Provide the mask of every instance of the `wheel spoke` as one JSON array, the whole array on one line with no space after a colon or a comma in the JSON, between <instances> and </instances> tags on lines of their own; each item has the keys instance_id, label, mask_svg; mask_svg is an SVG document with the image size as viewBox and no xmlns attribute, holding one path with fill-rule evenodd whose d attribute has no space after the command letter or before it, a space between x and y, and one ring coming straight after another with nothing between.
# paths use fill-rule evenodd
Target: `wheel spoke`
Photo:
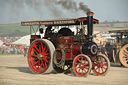
<instances>
[{"instance_id":1,"label":"wheel spoke","mask_svg":"<svg viewBox=\"0 0 128 85\"><path fill-rule=\"evenodd\" d=\"M43 53L43 49L44 47L42 43L41 42L40 46Z\"/></svg>"},{"instance_id":2,"label":"wheel spoke","mask_svg":"<svg viewBox=\"0 0 128 85\"><path fill-rule=\"evenodd\" d=\"M89 69L89 66L84 67L87 69Z\"/></svg>"},{"instance_id":3,"label":"wheel spoke","mask_svg":"<svg viewBox=\"0 0 128 85\"><path fill-rule=\"evenodd\" d=\"M48 62L47 57L46 57L41 60L43 60L48 63L49 61Z\"/></svg>"},{"instance_id":4,"label":"wheel spoke","mask_svg":"<svg viewBox=\"0 0 128 85\"><path fill-rule=\"evenodd\" d=\"M45 68L47 68L47 63L45 61Z\"/></svg>"},{"instance_id":5,"label":"wheel spoke","mask_svg":"<svg viewBox=\"0 0 128 85\"><path fill-rule=\"evenodd\" d=\"M81 71L80 67L78 71L80 74L80 69Z\"/></svg>"},{"instance_id":6,"label":"wheel spoke","mask_svg":"<svg viewBox=\"0 0 128 85\"><path fill-rule=\"evenodd\" d=\"M82 69L85 71L86 74L88 72L84 69Z\"/></svg>"},{"instance_id":7,"label":"wheel spoke","mask_svg":"<svg viewBox=\"0 0 128 85\"><path fill-rule=\"evenodd\" d=\"M81 59L81 62L83 62L83 56Z\"/></svg>"},{"instance_id":8,"label":"wheel spoke","mask_svg":"<svg viewBox=\"0 0 128 85\"><path fill-rule=\"evenodd\" d=\"M43 50L43 52L47 52L47 47L44 47Z\"/></svg>"},{"instance_id":9,"label":"wheel spoke","mask_svg":"<svg viewBox=\"0 0 128 85\"><path fill-rule=\"evenodd\" d=\"M36 47L38 46L34 46L34 47L37 51L37 52L41 53L41 51Z\"/></svg>"},{"instance_id":10,"label":"wheel spoke","mask_svg":"<svg viewBox=\"0 0 128 85\"><path fill-rule=\"evenodd\" d=\"M108 63L106 61L105 64L103 63L104 66L108 66Z\"/></svg>"},{"instance_id":11,"label":"wheel spoke","mask_svg":"<svg viewBox=\"0 0 128 85\"><path fill-rule=\"evenodd\" d=\"M125 61L128 62L128 60Z\"/></svg>"},{"instance_id":12,"label":"wheel spoke","mask_svg":"<svg viewBox=\"0 0 128 85\"><path fill-rule=\"evenodd\" d=\"M45 69L44 63L41 59L41 66Z\"/></svg>"},{"instance_id":13,"label":"wheel spoke","mask_svg":"<svg viewBox=\"0 0 128 85\"><path fill-rule=\"evenodd\" d=\"M83 68L82 70L82 74L84 74Z\"/></svg>"},{"instance_id":14,"label":"wheel spoke","mask_svg":"<svg viewBox=\"0 0 128 85\"><path fill-rule=\"evenodd\" d=\"M42 51L42 45L41 44L43 43L40 43L39 48L40 54Z\"/></svg>"},{"instance_id":15,"label":"wheel spoke","mask_svg":"<svg viewBox=\"0 0 128 85\"><path fill-rule=\"evenodd\" d=\"M37 54L36 55L40 54L34 49L33 51Z\"/></svg>"},{"instance_id":16,"label":"wheel spoke","mask_svg":"<svg viewBox=\"0 0 128 85\"><path fill-rule=\"evenodd\" d=\"M39 59L38 66L38 70L40 66L40 61Z\"/></svg>"},{"instance_id":17,"label":"wheel spoke","mask_svg":"<svg viewBox=\"0 0 128 85\"><path fill-rule=\"evenodd\" d=\"M31 54L32 57L36 57L38 55Z\"/></svg>"},{"instance_id":18,"label":"wheel spoke","mask_svg":"<svg viewBox=\"0 0 128 85\"><path fill-rule=\"evenodd\" d=\"M90 64L88 63L83 64L86 66L87 66Z\"/></svg>"},{"instance_id":19,"label":"wheel spoke","mask_svg":"<svg viewBox=\"0 0 128 85\"><path fill-rule=\"evenodd\" d=\"M103 68L106 70L108 68L102 67Z\"/></svg>"},{"instance_id":20,"label":"wheel spoke","mask_svg":"<svg viewBox=\"0 0 128 85\"><path fill-rule=\"evenodd\" d=\"M98 71L100 74L100 68L99 66Z\"/></svg>"},{"instance_id":21,"label":"wheel spoke","mask_svg":"<svg viewBox=\"0 0 128 85\"><path fill-rule=\"evenodd\" d=\"M128 51L125 49L122 51L128 54Z\"/></svg>"},{"instance_id":22,"label":"wheel spoke","mask_svg":"<svg viewBox=\"0 0 128 85\"><path fill-rule=\"evenodd\" d=\"M36 61L34 64L34 67L38 62L40 61Z\"/></svg>"},{"instance_id":23,"label":"wheel spoke","mask_svg":"<svg viewBox=\"0 0 128 85\"><path fill-rule=\"evenodd\" d=\"M101 67L102 72L103 74L103 67Z\"/></svg>"},{"instance_id":24,"label":"wheel spoke","mask_svg":"<svg viewBox=\"0 0 128 85\"><path fill-rule=\"evenodd\" d=\"M97 71L98 70L98 66L95 70Z\"/></svg>"},{"instance_id":25,"label":"wheel spoke","mask_svg":"<svg viewBox=\"0 0 128 85\"><path fill-rule=\"evenodd\" d=\"M79 59L77 60L80 62L81 62Z\"/></svg>"},{"instance_id":26,"label":"wheel spoke","mask_svg":"<svg viewBox=\"0 0 128 85\"><path fill-rule=\"evenodd\" d=\"M38 60L37 56L36 58L35 56L34 61Z\"/></svg>"},{"instance_id":27,"label":"wheel spoke","mask_svg":"<svg viewBox=\"0 0 128 85\"><path fill-rule=\"evenodd\" d=\"M128 56L128 54L124 53L123 54L124 56Z\"/></svg>"}]
</instances>

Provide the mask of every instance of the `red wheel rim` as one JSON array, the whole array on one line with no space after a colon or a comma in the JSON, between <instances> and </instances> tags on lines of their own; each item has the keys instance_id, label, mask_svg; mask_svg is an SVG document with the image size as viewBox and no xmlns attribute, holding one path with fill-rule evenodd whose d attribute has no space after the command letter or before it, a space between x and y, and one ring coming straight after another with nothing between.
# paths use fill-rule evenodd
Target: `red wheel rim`
<instances>
[{"instance_id":1,"label":"red wheel rim","mask_svg":"<svg viewBox=\"0 0 128 85\"><path fill-rule=\"evenodd\" d=\"M37 73L42 73L46 71L49 66L50 60L50 52L48 47L47 44L41 41L35 41L31 46L28 53L28 59L29 65L32 70Z\"/></svg>"},{"instance_id":2,"label":"red wheel rim","mask_svg":"<svg viewBox=\"0 0 128 85\"><path fill-rule=\"evenodd\" d=\"M119 54L120 62L126 67L128 67L128 45L124 45L126 46L123 46L123 49L122 47Z\"/></svg>"},{"instance_id":3,"label":"red wheel rim","mask_svg":"<svg viewBox=\"0 0 128 85\"><path fill-rule=\"evenodd\" d=\"M105 72L106 74L106 72L108 68L108 62L103 56L99 56L98 58L98 62L97 60L91 63L93 63L93 72L99 75L103 75Z\"/></svg>"},{"instance_id":4,"label":"red wheel rim","mask_svg":"<svg viewBox=\"0 0 128 85\"><path fill-rule=\"evenodd\" d=\"M89 62L87 58L83 56L78 56L75 60L73 64L73 68L75 73L80 76L84 76L88 73L90 65L89 66Z\"/></svg>"}]
</instances>

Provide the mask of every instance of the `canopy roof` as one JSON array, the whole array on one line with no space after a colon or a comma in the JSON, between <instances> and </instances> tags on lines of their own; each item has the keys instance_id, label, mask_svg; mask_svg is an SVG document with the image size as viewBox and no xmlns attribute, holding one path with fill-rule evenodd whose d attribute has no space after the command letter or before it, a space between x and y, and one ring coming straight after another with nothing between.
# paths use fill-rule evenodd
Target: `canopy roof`
<instances>
[{"instance_id":1,"label":"canopy roof","mask_svg":"<svg viewBox=\"0 0 128 85\"><path fill-rule=\"evenodd\" d=\"M57 26L70 25L80 25L80 22L84 24L85 26L87 23L87 17L80 17L82 18L69 19L65 19L51 20L36 20L26 21L22 21L21 24L23 26L28 26L41 25L48 25ZM93 23L96 24L100 23L99 22L99 20L95 19L93 19Z\"/></svg>"}]
</instances>

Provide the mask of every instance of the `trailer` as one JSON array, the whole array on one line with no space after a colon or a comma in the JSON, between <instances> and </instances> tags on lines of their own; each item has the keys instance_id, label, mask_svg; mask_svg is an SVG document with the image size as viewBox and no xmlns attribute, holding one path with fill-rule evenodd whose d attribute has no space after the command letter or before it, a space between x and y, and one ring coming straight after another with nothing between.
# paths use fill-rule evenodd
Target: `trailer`
<instances>
[{"instance_id":1,"label":"trailer","mask_svg":"<svg viewBox=\"0 0 128 85\"><path fill-rule=\"evenodd\" d=\"M35 35L31 35L30 44L31 44L28 51L28 63L30 68L33 73L42 74L50 73L53 69L57 72L60 73L64 72L70 69L73 75L76 76L87 76L90 72L92 70L94 74L99 75L106 75L109 70L110 66L110 63L108 58L104 55L100 53L99 53L97 44L94 42L93 41L93 34L92 36L93 30L93 24L98 24L99 22L98 20L93 18L94 13L92 12L88 12L87 15L87 17L83 17L72 19L67 19L49 20L25 21L21 22L21 25L24 26L30 26L30 34L33 30L35 33ZM76 33L75 33L69 28L72 26L76 26ZM39 29L40 33L39 35L36 35L36 33ZM87 34L85 34L85 29L87 26ZM44 33L44 28L40 27L42 26L46 27L45 31ZM40 34L44 34L44 36L42 38ZM59 30L58 31L54 31L55 29L56 28ZM63 28L59 29L58 29L60 26ZM36 29L33 27L37 26L37 28Z\"/></svg>"}]
</instances>

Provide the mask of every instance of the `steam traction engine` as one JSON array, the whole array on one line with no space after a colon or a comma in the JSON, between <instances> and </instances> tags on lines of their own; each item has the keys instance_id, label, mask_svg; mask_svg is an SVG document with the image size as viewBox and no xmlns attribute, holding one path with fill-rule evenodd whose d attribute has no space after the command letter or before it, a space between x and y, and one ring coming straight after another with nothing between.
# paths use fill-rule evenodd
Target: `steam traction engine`
<instances>
[{"instance_id":1,"label":"steam traction engine","mask_svg":"<svg viewBox=\"0 0 128 85\"><path fill-rule=\"evenodd\" d=\"M116 41L118 42L114 43L113 49L108 51L111 51L109 53L113 54L109 56L111 56L111 60L110 58L111 62L113 59L113 62L118 64L118 63L122 65L123 65L123 66L128 68L128 30L112 30L108 32L112 33L114 34L110 36L112 37L116 37Z\"/></svg>"},{"instance_id":2,"label":"steam traction engine","mask_svg":"<svg viewBox=\"0 0 128 85\"><path fill-rule=\"evenodd\" d=\"M105 55L98 53L98 47L96 43L92 41L93 37L93 34L92 36L93 30L93 24L97 23L98 25L98 20L94 19L93 18L93 12L89 12L88 14L87 12L87 17L83 17L75 19L70 19L54 20L36 21L27 21L21 22L21 25L24 26L30 26L30 31L33 29L35 31L35 35L31 35L30 44L31 42L31 44L28 51L28 63L30 68L32 72L37 73L41 73L45 74L46 73L50 73L53 69L57 72L59 73L64 72L69 69L70 69L73 75L78 76L86 76L90 73L91 69L96 75L106 75L107 71L108 72L110 65L110 63L108 59ZM75 34L67 27L74 26L72 25L79 26L79 29L77 26L77 33ZM62 28L57 32L52 31L52 26L56 27L57 26L68 26L63 28ZM41 31L40 32L38 36L36 33L36 32L33 27L33 26L38 25L37 30ZM47 26L47 28L44 34L43 32L43 29L40 28L41 25L43 25ZM85 31L84 26L87 25L87 34L86 36ZM43 33L44 37L41 38L40 34Z\"/></svg>"}]
</instances>

